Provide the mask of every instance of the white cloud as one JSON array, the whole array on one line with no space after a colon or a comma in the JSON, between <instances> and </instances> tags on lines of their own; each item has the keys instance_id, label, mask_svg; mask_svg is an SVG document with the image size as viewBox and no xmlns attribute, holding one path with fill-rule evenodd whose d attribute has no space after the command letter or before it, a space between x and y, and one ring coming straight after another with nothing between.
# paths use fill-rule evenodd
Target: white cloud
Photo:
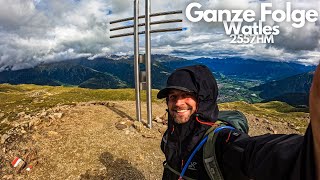
<instances>
[{"instance_id":1,"label":"white cloud","mask_svg":"<svg viewBox=\"0 0 320 180\"><path fill-rule=\"evenodd\" d=\"M8 2L1 0L0 5L0 67L5 68L6 66L14 69L18 69L26 67L31 67L41 62L55 60L62 60L70 58L75 58L81 56L93 56L99 53L104 53L106 48L112 43L108 37L108 18L107 13L111 6L107 3L101 0L83 1L67 0L69 1L59 0L34 1L30 0L15 0Z\"/></svg>"}]
</instances>

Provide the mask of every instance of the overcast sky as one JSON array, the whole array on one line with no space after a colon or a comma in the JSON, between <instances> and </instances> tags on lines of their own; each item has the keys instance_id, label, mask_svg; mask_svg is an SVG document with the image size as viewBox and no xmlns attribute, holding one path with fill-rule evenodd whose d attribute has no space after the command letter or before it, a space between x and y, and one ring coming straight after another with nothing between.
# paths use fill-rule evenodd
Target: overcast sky
<instances>
[{"instance_id":1,"label":"overcast sky","mask_svg":"<svg viewBox=\"0 0 320 180\"><path fill-rule=\"evenodd\" d=\"M110 26L109 21L133 16L133 0L9 0L0 0L0 71L10 66L13 70L18 69L32 67L42 62L58 61L80 57L87 57L94 58L112 54L123 55L132 55L133 49L133 37L128 37L110 39L109 35L117 34L108 30L114 27L131 24L132 22L121 23ZM183 10L183 14L171 16L166 16L150 19L153 20L183 18L183 23L152 26L152 29L171 27L183 27L188 29L184 31L152 34L152 53L173 55L187 58L206 57L216 57L220 58L233 57L253 58L259 60L286 61L293 61L308 64L315 64L319 62L320 56L320 21L306 24L303 28L297 29L293 28L289 22L277 23L280 27L280 34L276 36L274 44L254 44L240 45L230 44L230 37L226 36L221 23L208 23L203 21L196 23L192 23L185 18L185 9L190 2L197 2L203 5L202 10L213 9L252 9L259 13L260 3L253 0L199 0L195 1L177 0L151 0L151 13L166 11ZM314 9L320 13L320 0L299 1L291 1L294 9ZM286 1L279 0L267 1L262 2L273 2L273 9L283 8ZM141 0L140 7L140 14L144 14L144 2ZM140 35L140 45L144 44L144 35ZM132 29L116 32L132 32ZM271 20L270 25L275 24Z\"/></svg>"}]
</instances>

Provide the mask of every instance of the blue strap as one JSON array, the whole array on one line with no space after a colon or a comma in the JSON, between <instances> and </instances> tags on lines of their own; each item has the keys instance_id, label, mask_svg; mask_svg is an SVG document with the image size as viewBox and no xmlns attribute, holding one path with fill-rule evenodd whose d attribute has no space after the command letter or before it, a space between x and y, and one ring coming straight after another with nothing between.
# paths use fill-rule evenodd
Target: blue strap
<instances>
[{"instance_id":1,"label":"blue strap","mask_svg":"<svg viewBox=\"0 0 320 180\"><path fill-rule=\"evenodd\" d=\"M188 160L184 166L179 178L179 179L183 177L191 161L195 155L196 153L203 145L207 140L208 138L208 134L198 145L192 153L188 159ZM230 126L221 126L217 128L213 131L214 134L222 130L223 129L228 129L232 130L236 129Z\"/></svg>"},{"instance_id":2,"label":"blue strap","mask_svg":"<svg viewBox=\"0 0 320 180\"><path fill-rule=\"evenodd\" d=\"M214 130L214 133L216 133L222 130L223 129L228 129L233 130L236 128L229 126L221 126L217 128Z\"/></svg>"}]
</instances>

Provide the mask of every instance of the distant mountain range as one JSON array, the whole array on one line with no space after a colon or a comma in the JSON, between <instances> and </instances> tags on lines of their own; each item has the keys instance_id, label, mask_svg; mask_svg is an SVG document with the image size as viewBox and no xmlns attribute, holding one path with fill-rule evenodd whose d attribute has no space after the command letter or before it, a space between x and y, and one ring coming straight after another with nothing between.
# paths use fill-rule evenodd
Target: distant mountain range
<instances>
[{"instance_id":1,"label":"distant mountain range","mask_svg":"<svg viewBox=\"0 0 320 180\"><path fill-rule=\"evenodd\" d=\"M315 66L305 66L300 64L285 62L263 61L259 61L251 59L231 58L226 59L204 58L195 59L195 61L208 66L215 72L219 72L229 77L241 78L242 79L261 80L265 82L272 80L276 80L288 77L307 72L313 71L315 68Z\"/></svg>"},{"instance_id":2,"label":"distant mountain range","mask_svg":"<svg viewBox=\"0 0 320 180\"><path fill-rule=\"evenodd\" d=\"M70 63L68 61L64 62L40 65L34 68L15 71L5 71L0 73L0 83L21 84L27 84L50 85L57 86L61 85L70 86L82 86L98 80L104 79L105 82L99 81L99 88L120 88L126 87L126 83L122 81L117 77L105 72L101 72L85 66ZM97 86L94 84L93 88Z\"/></svg>"},{"instance_id":3,"label":"distant mountain range","mask_svg":"<svg viewBox=\"0 0 320 180\"><path fill-rule=\"evenodd\" d=\"M290 77L275 81L273 81L251 88L251 90L256 91L260 91L260 94L259 94L261 98L266 99L263 101L270 101L275 100L287 102L288 104L295 105L308 105L308 98L311 85L314 72L308 72L303 74L295 75Z\"/></svg>"},{"instance_id":4,"label":"distant mountain range","mask_svg":"<svg viewBox=\"0 0 320 180\"><path fill-rule=\"evenodd\" d=\"M160 89L165 86L167 77L174 69L185 66L199 64L205 64L212 70L219 83L223 83L221 92L231 95L223 95L222 101L231 101L236 100L232 95L233 92L237 93L238 100L246 100L254 102L260 99L254 95L260 93L260 97L265 100L281 99L289 99L287 97L297 96L293 93L306 93L310 87L310 79L312 76L309 72L314 70L316 66L305 66L300 64L284 62L258 61L250 59L232 58L225 59L207 58L200 58L191 60L165 55L152 55L152 88ZM0 83L50 85L57 86L61 85L68 86L76 86L95 89L104 88L134 88L134 68L132 56L119 56L113 55L102 58L97 58L93 60L82 58L46 64L39 65L33 68L14 71L9 70L0 72ZM142 64L140 67L142 70L145 68ZM301 75L305 73L310 75Z\"/></svg>"}]
</instances>

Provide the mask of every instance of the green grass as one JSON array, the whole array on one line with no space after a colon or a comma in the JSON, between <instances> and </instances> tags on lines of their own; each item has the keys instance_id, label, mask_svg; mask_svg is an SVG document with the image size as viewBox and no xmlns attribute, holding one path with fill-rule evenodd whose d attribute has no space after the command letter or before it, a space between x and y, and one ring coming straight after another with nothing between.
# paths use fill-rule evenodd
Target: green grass
<instances>
[{"instance_id":1,"label":"green grass","mask_svg":"<svg viewBox=\"0 0 320 180\"><path fill-rule=\"evenodd\" d=\"M0 119L1 122L5 117L10 121L14 120L19 112L25 112L28 114L32 114L40 111L43 109L47 109L55 106L59 104L62 105L68 105L75 104L79 102L98 101L135 101L135 89L101 89L97 90L74 87L52 86L24 85L18 85L0 84L0 112L6 115ZM300 127L307 127L306 117L308 116L307 109L301 109L295 108L285 103L279 102L258 103L250 104L243 101L236 101L234 102L223 103L219 104L220 109L236 109L246 113L252 114L259 118L265 118L272 121L279 121L292 123ZM156 99L157 90L152 90L152 102L163 102L165 101ZM146 91L141 91L142 101L146 101ZM0 133L7 128L4 124L0 124Z\"/></svg>"},{"instance_id":2,"label":"green grass","mask_svg":"<svg viewBox=\"0 0 320 180\"><path fill-rule=\"evenodd\" d=\"M47 109L51 107L55 106L59 104L67 105L74 104L79 102L98 101L127 101L125 100L134 101L135 99L135 89L100 89L96 90L74 87L52 86L24 85L18 85L0 84L0 112L3 112L8 119L9 120L13 120L19 112L23 111L30 114L42 110L43 108ZM157 101L156 96L158 90L152 90L152 101ZM141 91L141 100L144 101L146 100L146 91Z\"/></svg>"},{"instance_id":3,"label":"green grass","mask_svg":"<svg viewBox=\"0 0 320 180\"><path fill-rule=\"evenodd\" d=\"M300 132L303 132L309 123L306 121L306 117L308 117L307 109L301 109L293 107L287 104L282 102L274 101L266 103L259 103L251 104L241 101L235 101L237 102L223 103L219 104L219 106L221 110L226 109L235 109L250 114L252 114L259 118L265 118L272 121L285 122L291 123L295 125L296 126L303 127Z\"/></svg>"}]
</instances>

